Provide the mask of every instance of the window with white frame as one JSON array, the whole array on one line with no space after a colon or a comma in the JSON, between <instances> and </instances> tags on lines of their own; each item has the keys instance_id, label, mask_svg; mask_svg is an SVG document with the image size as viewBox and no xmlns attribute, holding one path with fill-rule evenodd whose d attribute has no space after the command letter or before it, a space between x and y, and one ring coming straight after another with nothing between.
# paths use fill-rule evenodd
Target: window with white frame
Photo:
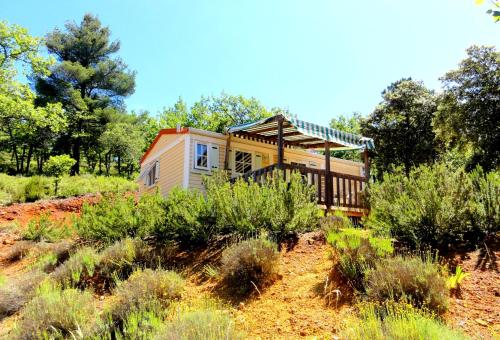
<instances>
[{"instance_id":1,"label":"window with white frame","mask_svg":"<svg viewBox=\"0 0 500 340\"><path fill-rule=\"evenodd\" d=\"M235 172L239 174L244 174L252 170L252 154L248 152L240 151L236 151L234 156L235 158L234 160Z\"/></svg>"},{"instance_id":2,"label":"window with white frame","mask_svg":"<svg viewBox=\"0 0 500 340\"><path fill-rule=\"evenodd\" d=\"M195 147L195 162L194 167L198 169L209 170L208 157L208 144L207 144L196 142Z\"/></svg>"}]
</instances>

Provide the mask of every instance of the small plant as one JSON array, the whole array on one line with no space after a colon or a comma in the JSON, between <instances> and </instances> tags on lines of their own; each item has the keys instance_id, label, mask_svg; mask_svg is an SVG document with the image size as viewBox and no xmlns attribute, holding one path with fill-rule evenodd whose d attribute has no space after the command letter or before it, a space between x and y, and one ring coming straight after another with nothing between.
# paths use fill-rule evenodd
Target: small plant
<instances>
[{"instance_id":1,"label":"small plant","mask_svg":"<svg viewBox=\"0 0 500 340\"><path fill-rule=\"evenodd\" d=\"M58 191L58 186L62 176L64 175L68 175L71 168L76 162L76 161L68 155L60 155L56 156L52 156L45 162L44 167L44 172L48 175L54 177L55 188L54 189L54 193L57 197Z\"/></svg>"},{"instance_id":2,"label":"small plant","mask_svg":"<svg viewBox=\"0 0 500 340\"><path fill-rule=\"evenodd\" d=\"M95 320L95 316L97 313L92 296L90 292L71 289L62 290L48 282L40 286L37 296L32 299L25 307L22 312L20 321L17 327L17 331L19 338L27 339L76 337L77 336L82 337L89 332L89 328Z\"/></svg>"},{"instance_id":3,"label":"small plant","mask_svg":"<svg viewBox=\"0 0 500 340\"><path fill-rule=\"evenodd\" d=\"M48 212L39 216L39 218L31 220L28 224L27 228L23 235L24 240L29 240L37 242L43 241L52 242L60 240L60 239L69 235L69 230L67 226L63 225L56 226L54 222L50 220Z\"/></svg>"},{"instance_id":4,"label":"small plant","mask_svg":"<svg viewBox=\"0 0 500 340\"><path fill-rule=\"evenodd\" d=\"M34 296L37 287L46 275L37 270L32 270L32 271L25 273L22 277L6 281L0 288L0 320L15 313L22 308L22 306Z\"/></svg>"},{"instance_id":5,"label":"small plant","mask_svg":"<svg viewBox=\"0 0 500 340\"><path fill-rule=\"evenodd\" d=\"M372 231L354 228L345 228L338 230L329 230L327 237L327 241L334 249L334 253L338 262L337 266L334 270L338 268L351 287L364 292L365 286L365 273L370 269L374 267L379 259L384 258L393 253L392 239L372 236Z\"/></svg>"},{"instance_id":6,"label":"small plant","mask_svg":"<svg viewBox=\"0 0 500 340\"><path fill-rule=\"evenodd\" d=\"M392 302L387 302L383 303L365 303L358 305L359 313L359 317L348 319L343 328L340 338L361 340L366 339L380 340L389 339L421 339L464 340L468 338L465 335L458 331L449 328L444 324L434 318L433 315L423 310L418 309L406 304L400 304Z\"/></svg>"},{"instance_id":7,"label":"small plant","mask_svg":"<svg viewBox=\"0 0 500 340\"><path fill-rule=\"evenodd\" d=\"M429 257L423 259L417 256L394 256L396 257L384 259L376 263L375 267L366 273L366 294L370 300L382 302L388 300L403 301L419 307L423 306L435 312L440 313L446 311L448 304L446 281L441 266Z\"/></svg>"},{"instance_id":8,"label":"small plant","mask_svg":"<svg viewBox=\"0 0 500 340\"><path fill-rule=\"evenodd\" d=\"M27 202L33 202L38 200L49 196L50 189L50 185L47 178L39 176L32 176L27 182L24 188L24 200Z\"/></svg>"},{"instance_id":9,"label":"small plant","mask_svg":"<svg viewBox=\"0 0 500 340\"><path fill-rule=\"evenodd\" d=\"M455 268L455 274L449 277L447 281L447 286L450 291L455 294L458 294L460 291L462 281L467 277L471 275L470 274L463 271L460 265Z\"/></svg>"},{"instance_id":10,"label":"small plant","mask_svg":"<svg viewBox=\"0 0 500 340\"><path fill-rule=\"evenodd\" d=\"M53 273L49 276L64 287L76 287L82 285L84 279L92 277L96 268L100 261L100 257L94 248L88 247L83 247L75 253L65 262L55 269Z\"/></svg>"},{"instance_id":11,"label":"small plant","mask_svg":"<svg viewBox=\"0 0 500 340\"><path fill-rule=\"evenodd\" d=\"M158 302L164 308L168 306L172 300L179 299L184 288L184 280L176 273L171 271L146 269L135 271L127 280L120 283L116 289L115 294L116 299L109 313L113 321L122 321L126 319L130 312L148 308Z\"/></svg>"},{"instance_id":12,"label":"small plant","mask_svg":"<svg viewBox=\"0 0 500 340\"><path fill-rule=\"evenodd\" d=\"M232 288L237 289L242 293L247 293L254 288L262 287L271 282L278 275L279 255L276 244L264 238L247 240L237 243L225 249L222 255L220 271L222 279Z\"/></svg>"},{"instance_id":13,"label":"small plant","mask_svg":"<svg viewBox=\"0 0 500 340\"><path fill-rule=\"evenodd\" d=\"M34 246L34 243L30 241L18 241L13 245L9 251L5 256L5 259L9 261L18 261L25 257L29 255L30 252Z\"/></svg>"}]
</instances>

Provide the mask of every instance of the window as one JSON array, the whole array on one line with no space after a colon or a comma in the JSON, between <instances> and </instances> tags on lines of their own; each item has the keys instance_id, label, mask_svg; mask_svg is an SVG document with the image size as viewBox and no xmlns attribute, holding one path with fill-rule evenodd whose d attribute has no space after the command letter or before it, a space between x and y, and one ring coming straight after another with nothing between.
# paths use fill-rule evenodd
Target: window
<instances>
[{"instance_id":1,"label":"window","mask_svg":"<svg viewBox=\"0 0 500 340\"><path fill-rule=\"evenodd\" d=\"M207 170L209 169L208 164L208 144L196 143L195 148L195 168Z\"/></svg>"},{"instance_id":2,"label":"window","mask_svg":"<svg viewBox=\"0 0 500 340\"><path fill-rule=\"evenodd\" d=\"M236 151L235 154L235 172L239 174L244 174L252 170L252 154L247 152L240 151Z\"/></svg>"},{"instance_id":3,"label":"window","mask_svg":"<svg viewBox=\"0 0 500 340\"><path fill-rule=\"evenodd\" d=\"M151 186L155 184L158 180L159 170L159 162L155 162L155 163L148 171L146 175L146 184L147 186Z\"/></svg>"}]
</instances>

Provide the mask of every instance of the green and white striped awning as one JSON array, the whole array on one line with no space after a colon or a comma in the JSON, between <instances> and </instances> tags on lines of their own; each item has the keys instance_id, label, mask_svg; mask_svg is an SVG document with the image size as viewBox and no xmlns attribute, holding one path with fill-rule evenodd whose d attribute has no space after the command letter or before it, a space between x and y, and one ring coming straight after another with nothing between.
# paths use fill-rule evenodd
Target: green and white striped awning
<instances>
[{"instance_id":1,"label":"green and white striped awning","mask_svg":"<svg viewBox=\"0 0 500 340\"><path fill-rule=\"evenodd\" d=\"M331 142L333 150L357 150L374 149L374 144L373 139L310 123L295 118L282 115L278 115L269 118L265 118L258 121L230 127L227 132L231 134L252 138L275 142L277 140L278 128L278 118L283 116L283 138L286 145L299 147L308 149L319 148L324 148L325 141Z\"/></svg>"}]
</instances>

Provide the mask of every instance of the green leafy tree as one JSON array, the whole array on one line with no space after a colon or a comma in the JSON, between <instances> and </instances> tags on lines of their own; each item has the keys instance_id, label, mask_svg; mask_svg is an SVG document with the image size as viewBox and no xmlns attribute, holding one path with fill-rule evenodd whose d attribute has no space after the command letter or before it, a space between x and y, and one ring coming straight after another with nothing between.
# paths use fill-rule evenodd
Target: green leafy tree
<instances>
[{"instance_id":1,"label":"green leafy tree","mask_svg":"<svg viewBox=\"0 0 500 340\"><path fill-rule=\"evenodd\" d=\"M36 96L31 90L28 85L20 83L18 79L18 70L22 68L24 74L46 75L50 73L48 69L53 60L42 57L39 52L43 40L31 36L25 28L17 25L10 25L5 22L0 21L0 73L0 148L9 151L15 161L15 172L29 174L32 157L38 152L42 154L44 146L52 140L54 134L62 130L66 125L61 105L57 103L40 106L35 105ZM41 157L38 164L42 164Z\"/></svg>"},{"instance_id":2,"label":"green leafy tree","mask_svg":"<svg viewBox=\"0 0 500 340\"><path fill-rule=\"evenodd\" d=\"M495 22L496 22L500 21L500 1L496 0L489 0L489 4L493 7L487 10L487 14L490 14L493 18ZM485 1L486 0L475 0L475 3L479 5L483 5Z\"/></svg>"},{"instance_id":3,"label":"green leafy tree","mask_svg":"<svg viewBox=\"0 0 500 340\"><path fill-rule=\"evenodd\" d=\"M47 161L44 166L44 171L47 175L55 177L55 195L57 195L58 189L58 185L62 176L67 175L72 167L76 161L68 155L60 155L56 156L51 156Z\"/></svg>"},{"instance_id":4,"label":"green leafy tree","mask_svg":"<svg viewBox=\"0 0 500 340\"><path fill-rule=\"evenodd\" d=\"M362 118L359 113L355 112L350 116L341 115L337 118L332 118L330 122L330 127L335 129L357 135L361 134L361 124ZM359 161L361 160L360 151L355 150L353 151L336 151L332 152L332 156L334 157L348 160Z\"/></svg>"},{"instance_id":5,"label":"green leafy tree","mask_svg":"<svg viewBox=\"0 0 500 340\"><path fill-rule=\"evenodd\" d=\"M409 174L412 167L423 163L429 163L436 159L435 142L435 137L432 127L432 121L433 115L437 108L437 99L433 92L426 88L422 82L413 81L410 77L395 82L382 92L383 101L378 105L370 116L362 124L363 135L373 138L376 146L372 154L373 162L380 177L383 172L391 170L398 166L403 166L406 174Z\"/></svg>"},{"instance_id":6,"label":"green leafy tree","mask_svg":"<svg viewBox=\"0 0 500 340\"><path fill-rule=\"evenodd\" d=\"M218 97L203 97L189 108L184 101L180 98L173 107L164 109L159 118L159 124L162 128L171 127L175 127L178 123L182 126L198 128L223 133L227 127L261 119L273 115L256 98L246 98L242 96L234 96L223 93Z\"/></svg>"},{"instance_id":7,"label":"green leafy tree","mask_svg":"<svg viewBox=\"0 0 500 340\"><path fill-rule=\"evenodd\" d=\"M456 149L463 154L468 154L467 150L472 149L472 154L468 162L471 168L478 164L488 170L500 167L500 54L494 47L478 46L472 46L467 51L468 57L461 62L458 69L448 72L441 78L445 89L442 100L434 120L434 126L439 140L449 149Z\"/></svg>"},{"instance_id":8,"label":"green leafy tree","mask_svg":"<svg viewBox=\"0 0 500 340\"><path fill-rule=\"evenodd\" d=\"M108 122L103 120L102 110L111 107L119 108L123 106L123 98L133 93L135 86L135 73L128 70L126 64L120 59L111 56L120 50L120 41L110 41L111 32L108 27L103 27L98 18L90 14L86 14L79 25L74 22L66 23L64 31L56 29L47 35L46 44L50 53L56 56L58 63L51 68L52 74L47 77L39 77L36 82L36 88L43 101L50 102L61 102L65 109L69 125L67 135L61 137L60 145L65 148L65 153L71 153L76 162L71 173L79 173L82 147L89 138L97 141L104 125Z\"/></svg>"}]
</instances>

